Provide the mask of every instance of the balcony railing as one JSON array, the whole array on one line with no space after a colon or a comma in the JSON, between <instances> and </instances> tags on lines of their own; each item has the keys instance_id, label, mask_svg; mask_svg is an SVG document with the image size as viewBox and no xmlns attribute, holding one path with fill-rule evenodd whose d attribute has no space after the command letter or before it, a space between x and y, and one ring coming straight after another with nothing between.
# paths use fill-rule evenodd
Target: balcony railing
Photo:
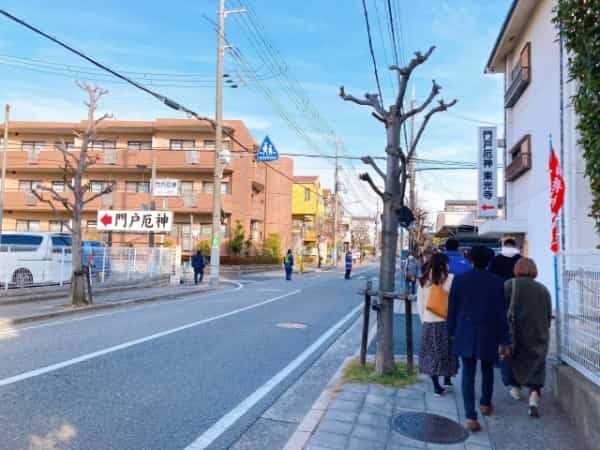
<instances>
[{"instance_id":1,"label":"balcony railing","mask_svg":"<svg viewBox=\"0 0 600 450\"><path fill-rule=\"evenodd\" d=\"M199 164L200 162L200 152L197 150L185 150L185 162L188 164Z\"/></svg>"},{"instance_id":2,"label":"balcony railing","mask_svg":"<svg viewBox=\"0 0 600 450\"><path fill-rule=\"evenodd\" d=\"M530 45L529 42L521 52L519 60L511 71L510 78L507 89L505 93L505 108L512 108L517 102L530 83L531 79L531 68Z\"/></svg>"},{"instance_id":3,"label":"balcony railing","mask_svg":"<svg viewBox=\"0 0 600 450\"><path fill-rule=\"evenodd\" d=\"M530 135L525 135L510 151L512 156L512 160L505 171L505 179L509 182L514 181L530 169L532 164L531 157L531 139Z\"/></svg>"},{"instance_id":4,"label":"balcony railing","mask_svg":"<svg viewBox=\"0 0 600 450\"><path fill-rule=\"evenodd\" d=\"M198 203L197 200L197 196L192 192L185 192L183 195L183 207L186 208L193 208L197 207Z\"/></svg>"}]
</instances>

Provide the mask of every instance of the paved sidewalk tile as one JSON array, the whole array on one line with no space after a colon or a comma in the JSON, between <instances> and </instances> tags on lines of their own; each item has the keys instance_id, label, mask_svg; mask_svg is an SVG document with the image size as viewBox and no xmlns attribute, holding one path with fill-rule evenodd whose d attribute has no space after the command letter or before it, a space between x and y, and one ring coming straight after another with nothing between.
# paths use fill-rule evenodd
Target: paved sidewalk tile
<instances>
[{"instance_id":1,"label":"paved sidewalk tile","mask_svg":"<svg viewBox=\"0 0 600 450\"><path fill-rule=\"evenodd\" d=\"M323 420L319 425L319 430L327 432L336 434L349 435L354 427L353 423L333 420Z\"/></svg>"},{"instance_id":2,"label":"paved sidewalk tile","mask_svg":"<svg viewBox=\"0 0 600 450\"><path fill-rule=\"evenodd\" d=\"M310 442L312 444L339 450L345 450L348 437L349 436L331 433L330 433L319 430L311 439Z\"/></svg>"},{"instance_id":3,"label":"paved sidewalk tile","mask_svg":"<svg viewBox=\"0 0 600 450\"><path fill-rule=\"evenodd\" d=\"M353 401L336 398L329 407L330 410L337 410L353 412L357 412L361 409L363 405L363 401Z\"/></svg>"}]
</instances>

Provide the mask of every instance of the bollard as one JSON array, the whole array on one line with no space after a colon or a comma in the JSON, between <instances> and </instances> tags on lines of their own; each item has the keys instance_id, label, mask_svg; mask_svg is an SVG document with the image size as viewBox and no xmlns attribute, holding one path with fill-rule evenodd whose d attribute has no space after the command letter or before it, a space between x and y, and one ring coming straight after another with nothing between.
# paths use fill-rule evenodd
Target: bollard
<instances>
[{"instance_id":1,"label":"bollard","mask_svg":"<svg viewBox=\"0 0 600 450\"><path fill-rule=\"evenodd\" d=\"M364 296L363 323L361 343L360 356L360 363L363 368L366 364L366 359L368 339L369 325L370 320L371 296L372 287L373 283L371 279L368 279L366 285Z\"/></svg>"},{"instance_id":2,"label":"bollard","mask_svg":"<svg viewBox=\"0 0 600 450\"><path fill-rule=\"evenodd\" d=\"M404 297L405 305L406 344L407 356L407 370L409 374L413 374L413 333L412 310L412 302L409 294L405 288L405 293Z\"/></svg>"}]
</instances>

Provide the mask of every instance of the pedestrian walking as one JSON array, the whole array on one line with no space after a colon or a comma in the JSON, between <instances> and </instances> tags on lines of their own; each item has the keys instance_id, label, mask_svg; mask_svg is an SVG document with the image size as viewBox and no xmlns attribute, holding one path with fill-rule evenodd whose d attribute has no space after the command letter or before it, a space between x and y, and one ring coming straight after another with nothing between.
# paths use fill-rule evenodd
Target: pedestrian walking
<instances>
[{"instance_id":1,"label":"pedestrian walking","mask_svg":"<svg viewBox=\"0 0 600 450\"><path fill-rule=\"evenodd\" d=\"M290 250L289 248L286 255L284 258L284 266L286 279L287 281L291 281L292 277L292 273L294 264L294 259L291 248Z\"/></svg>"},{"instance_id":2,"label":"pedestrian walking","mask_svg":"<svg viewBox=\"0 0 600 450\"><path fill-rule=\"evenodd\" d=\"M452 387L451 377L456 375L458 368L458 358L453 354L452 345L448 337L446 320L448 305L448 296L455 275L449 273L447 256L443 254L434 254L420 279L417 295L417 308L422 324L422 333L419 357L419 371L430 376L434 387L434 394L439 397ZM444 387L440 386L439 377L444 376Z\"/></svg>"},{"instance_id":3,"label":"pedestrian walking","mask_svg":"<svg viewBox=\"0 0 600 450\"><path fill-rule=\"evenodd\" d=\"M471 270L472 266L469 262L459 250L460 245L459 241L453 238L451 238L446 241L445 246L446 250L445 253L449 259L449 263L450 273L455 275L459 275L467 272Z\"/></svg>"},{"instance_id":4,"label":"pedestrian walking","mask_svg":"<svg viewBox=\"0 0 600 450\"><path fill-rule=\"evenodd\" d=\"M405 273L405 288L408 293L412 295L416 294L416 285L417 279L419 275L419 264L413 253L410 252L406 261L404 269Z\"/></svg>"},{"instance_id":5,"label":"pedestrian walking","mask_svg":"<svg viewBox=\"0 0 600 450\"><path fill-rule=\"evenodd\" d=\"M520 253L515 240L511 238L506 238L503 243L500 254L495 256L491 262L489 269L491 272L506 280L513 278L515 266L521 257Z\"/></svg>"},{"instance_id":6,"label":"pedestrian walking","mask_svg":"<svg viewBox=\"0 0 600 450\"><path fill-rule=\"evenodd\" d=\"M345 279L349 279L351 278L352 264L353 264L352 253L348 251L345 256Z\"/></svg>"},{"instance_id":7,"label":"pedestrian walking","mask_svg":"<svg viewBox=\"0 0 600 450\"><path fill-rule=\"evenodd\" d=\"M471 249L471 257L474 267L471 271L455 276L450 290L447 323L448 334L453 341L454 354L461 358L462 372L462 389L467 428L473 432L481 429L475 408L475 374L478 360L481 366L482 382L480 404L480 412L484 415L491 415L493 411L492 400L494 377L493 369L499 353L504 353L510 341L504 296L504 281L499 277L486 270L490 261L490 254L484 247L476 246Z\"/></svg>"},{"instance_id":8,"label":"pedestrian walking","mask_svg":"<svg viewBox=\"0 0 600 450\"><path fill-rule=\"evenodd\" d=\"M512 345L509 352L503 356L510 358L514 385L511 389L511 396L518 400L521 396L521 386L526 386L530 389L529 400L529 416L534 417L539 417L539 402L542 388L545 382L546 362L549 345L552 310L551 296L547 288L535 280L538 272L535 262L529 258L521 258L516 264L514 272L516 277L505 282L505 299L509 303L508 314L508 320L511 336Z\"/></svg>"},{"instance_id":9,"label":"pedestrian walking","mask_svg":"<svg viewBox=\"0 0 600 450\"><path fill-rule=\"evenodd\" d=\"M202 253L199 249L196 254L192 258L191 264L194 272L194 284L202 283L203 279L203 275L205 266L205 260Z\"/></svg>"}]
</instances>

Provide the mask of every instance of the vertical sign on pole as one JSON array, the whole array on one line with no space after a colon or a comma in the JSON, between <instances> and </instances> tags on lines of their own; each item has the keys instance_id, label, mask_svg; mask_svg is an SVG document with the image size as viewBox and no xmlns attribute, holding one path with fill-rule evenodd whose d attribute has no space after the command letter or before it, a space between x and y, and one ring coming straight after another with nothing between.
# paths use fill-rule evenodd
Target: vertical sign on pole
<instances>
[{"instance_id":1,"label":"vertical sign on pole","mask_svg":"<svg viewBox=\"0 0 600 450\"><path fill-rule=\"evenodd\" d=\"M497 168L497 127L479 127L478 177L478 216L481 218L496 218L498 215Z\"/></svg>"}]
</instances>

